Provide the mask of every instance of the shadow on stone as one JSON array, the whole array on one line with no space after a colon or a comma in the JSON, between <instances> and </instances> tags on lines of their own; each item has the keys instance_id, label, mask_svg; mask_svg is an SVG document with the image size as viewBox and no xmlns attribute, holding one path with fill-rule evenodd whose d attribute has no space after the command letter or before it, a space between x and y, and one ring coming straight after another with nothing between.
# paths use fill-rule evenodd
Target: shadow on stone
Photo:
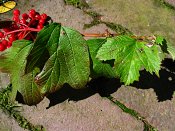
<instances>
[{"instance_id":1,"label":"shadow on stone","mask_svg":"<svg viewBox=\"0 0 175 131\"><path fill-rule=\"evenodd\" d=\"M160 101L171 100L171 99L173 95L174 90L175 92L175 61L174 63L172 59L165 59L162 64L162 67L164 67L164 69L161 69L159 73L160 77L155 76L157 75L152 75L144 70L140 72L140 77L139 82L135 82L131 85L140 89L146 89L153 88L156 93L159 102Z\"/></svg>"},{"instance_id":2,"label":"shadow on stone","mask_svg":"<svg viewBox=\"0 0 175 131\"><path fill-rule=\"evenodd\" d=\"M111 95L110 94L115 92L121 85L119 81L120 80L112 79L103 78L93 79L90 83L89 82L86 88L78 90L72 88L68 85L67 84L62 88L56 92L49 95L47 97L50 101L49 107L47 107L47 109L66 100L68 99L69 100L77 101L88 98L89 97L95 94L95 93L99 93L102 97L107 96Z\"/></svg>"},{"instance_id":3,"label":"shadow on stone","mask_svg":"<svg viewBox=\"0 0 175 131\"><path fill-rule=\"evenodd\" d=\"M70 100L77 101L85 99L97 93L98 93L103 97L108 96L113 93L117 91L121 86L119 79L114 78L110 79L102 77L100 78L94 79L89 82L86 88L77 90L72 88L67 84L65 84L63 88L62 88L56 92L49 95L47 97L50 101L50 105L46 108L49 108L66 100ZM140 72L140 77L139 82L135 82L131 85L133 86L140 89L146 89L153 88L156 93L159 102L160 101L171 100L173 93L175 90L175 62L174 62L170 59L165 59L163 62L162 66L165 68L159 71L160 77L155 76L157 75L152 75L144 70ZM23 97L18 94L17 99L20 103L23 103L22 98Z\"/></svg>"}]
</instances>

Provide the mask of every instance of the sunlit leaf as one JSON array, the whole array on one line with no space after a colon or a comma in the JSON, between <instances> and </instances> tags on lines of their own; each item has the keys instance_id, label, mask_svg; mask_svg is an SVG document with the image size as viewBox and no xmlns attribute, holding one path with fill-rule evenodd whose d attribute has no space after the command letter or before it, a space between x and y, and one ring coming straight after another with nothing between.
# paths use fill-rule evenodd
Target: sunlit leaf
<instances>
[{"instance_id":1,"label":"sunlit leaf","mask_svg":"<svg viewBox=\"0 0 175 131\"><path fill-rule=\"evenodd\" d=\"M148 71L151 73L155 72L158 75L160 68L161 60L160 58L158 49L156 45L151 46L149 47L146 42L142 42L135 39L131 37L122 35L124 36L120 36L112 38L108 38L106 43L100 48L97 54L97 58L101 60L108 60L115 59L114 66L115 73L120 77L121 81L128 85L139 79L139 70L143 67Z\"/></svg>"},{"instance_id":2,"label":"sunlit leaf","mask_svg":"<svg viewBox=\"0 0 175 131\"><path fill-rule=\"evenodd\" d=\"M74 88L79 89L84 87L88 81L89 79L90 69L90 65L88 49L86 41L84 39L80 33L72 29L64 27L54 23L42 30L38 35L37 39L34 44L34 48L33 48L29 57L27 58L30 58L28 63L27 68L31 69L35 67L35 64L40 60L39 58L43 57L44 51L48 50L50 57L46 62L44 67L42 71L36 76L35 81L40 87L41 85L41 92L44 94L58 90L60 88L66 83L73 87Z\"/></svg>"}]
</instances>

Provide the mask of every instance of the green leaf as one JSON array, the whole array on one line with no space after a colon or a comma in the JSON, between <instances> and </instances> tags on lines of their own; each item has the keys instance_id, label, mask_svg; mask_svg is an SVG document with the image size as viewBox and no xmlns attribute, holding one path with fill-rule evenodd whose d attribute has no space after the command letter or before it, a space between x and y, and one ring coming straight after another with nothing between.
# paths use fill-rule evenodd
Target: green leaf
<instances>
[{"instance_id":1,"label":"green leaf","mask_svg":"<svg viewBox=\"0 0 175 131\"><path fill-rule=\"evenodd\" d=\"M50 56L54 53L58 46L57 42L59 41L59 40L61 25L57 23L52 23L42 29L38 34L36 39L34 43L34 45L31 51L31 52L27 58L26 72L27 73L31 72L34 68L39 66L40 65L42 66L47 60L49 58L49 54Z\"/></svg>"},{"instance_id":2,"label":"green leaf","mask_svg":"<svg viewBox=\"0 0 175 131\"><path fill-rule=\"evenodd\" d=\"M88 49L86 42L80 33L72 29L61 26L57 24L53 24L57 26L55 26L51 25L51 27L47 27L42 31L45 32L45 36L49 32L44 30L46 30L50 29L52 27L52 32L49 36L51 37L43 38L44 44L36 41L33 49L31 53L32 55L30 56L32 56L39 51L41 51L47 49L50 55L50 57L45 64L43 70L36 76L35 80L38 85L42 87L41 92L44 94L56 91L60 88L66 83L73 87L74 88L79 89L85 86L89 78L90 70L90 62L89 58ZM44 36L44 34L39 34L38 38L39 37L41 37L40 35ZM41 53L39 57L43 57ZM35 64L30 64L33 65Z\"/></svg>"},{"instance_id":3,"label":"green leaf","mask_svg":"<svg viewBox=\"0 0 175 131\"><path fill-rule=\"evenodd\" d=\"M96 57L100 59L101 60L108 60L115 59L114 66L116 74L120 77L121 81L128 85L139 79L139 70L143 67L148 71L151 73L155 72L158 76L158 73L160 69L161 60L159 54L158 46L156 45L148 46L148 43L146 42L142 42L138 41L135 39L128 36L123 35L121 36L120 36L112 38L108 38L107 41L99 50Z\"/></svg>"},{"instance_id":4,"label":"green leaf","mask_svg":"<svg viewBox=\"0 0 175 131\"><path fill-rule=\"evenodd\" d=\"M39 91L36 86L34 86L33 80L31 76L32 73L25 75L24 76L24 71L26 64L26 58L28 55L32 47L31 41L23 40L18 40L14 42L13 43L12 47L8 49L0 54L0 69L3 71L7 71L11 74L12 90L11 96L11 100L14 101L16 97L17 91L21 92L25 102L30 105L33 104L35 104L42 100L42 97ZM31 95L36 97L30 97Z\"/></svg>"},{"instance_id":5,"label":"green leaf","mask_svg":"<svg viewBox=\"0 0 175 131\"><path fill-rule=\"evenodd\" d=\"M96 56L98 51L101 47L106 41L106 39L89 39L91 40L87 40L88 45L91 58L93 67L92 66L91 73L91 77L94 78L100 77L103 76L108 78L112 78L116 77L115 73L112 67L110 66L114 63L112 61L112 64L108 62L109 63L104 63L97 59Z\"/></svg>"}]
</instances>

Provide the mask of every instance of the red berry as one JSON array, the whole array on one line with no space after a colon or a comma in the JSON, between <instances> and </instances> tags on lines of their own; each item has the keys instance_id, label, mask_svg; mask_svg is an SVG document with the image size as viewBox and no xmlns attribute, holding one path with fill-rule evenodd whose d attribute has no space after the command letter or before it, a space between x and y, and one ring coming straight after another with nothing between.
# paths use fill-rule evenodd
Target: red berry
<instances>
[{"instance_id":1,"label":"red berry","mask_svg":"<svg viewBox=\"0 0 175 131\"><path fill-rule=\"evenodd\" d=\"M36 14L35 17L36 20L40 20L41 18L42 17L38 14Z\"/></svg>"},{"instance_id":2,"label":"red berry","mask_svg":"<svg viewBox=\"0 0 175 131\"><path fill-rule=\"evenodd\" d=\"M14 42L12 41L16 40L15 35L13 34L7 39L11 42Z\"/></svg>"},{"instance_id":3,"label":"red berry","mask_svg":"<svg viewBox=\"0 0 175 131\"><path fill-rule=\"evenodd\" d=\"M29 13L36 14L36 11L33 9L32 8L29 12Z\"/></svg>"},{"instance_id":4,"label":"red berry","mask_svg":"<svg viewBox=\"0 0 175 131\"><path fill-rule=\"evenodd\" d=\"M23 15L22 13L22 18L25 20L27 20L29 16L27 15L29 14L24 13Z\"/></svg>"},{"instance_id":5,"label":"red berry","mask_svg":"<svg viewBox=\"0 0 175 131\"><path fill-rule=\"evenodd\" d=\"M40 25L44 25L45 21L44 19L40 19L39 22Z\"/></svg>"},{"instance_id":6,"label":"red berry","mask_svg":"<svg viewBox=\"0 0 175 131\"><path fill-rule=\"evenodd\" d=\"M3 45L8 46L8 41L7 40L3 40L2 43Z\"/></svg>"},{"instance_id":7,"label":"red berry","mask_svg":"<svg viewBox=\"0 0 175 131\"><path fill-rule=\"evenodd\" d=\"M6 46L0 43L0 51L4 51L6 48Z\"/></svg>"},{"instance_id":8,"label":"red berry","mask_svg":"<svg viewBox=\"0 0 175 131\"><path fill-rule=\"evenodd\" d=\"M4 37L4 33L2 32L0 32L0 39Z\"/></svg>"},{"instance_id":9,"label":"red berry","mask_svg":"<svg viewBox=\"0 0 175 131\"><path fill-rule=\"evenodd\" d=\"M12 31L8 28L3 28L3 31L6 32L6 33Z\"/></svg>"},{"instance_id":10,"label":"red berry","mask_svg":"<svg viewBox=\"0 0 175 131\"><path fill-rule=\"evenodd\" d=\"M41 20L42 19L46 20L47 18L47 14L43 13L41 16Z\"/></svg>"},{"instance_id":11,"label":"red berry","mask_svg":"<svg viewBox=\"0 0 175 131\"><path fill-rule=\"evenodd\" d=\"M45 26L39 24L37 27L37 29L41 29Z\"/></svg>"},{"instance_id":12,"label":"red berry","mask_svg":"<svg viewBox=\"0 0 175 131\"><path fill-rule=\"evenodd\" d=\"M13 19L13 21L18 22L19 22L19 16L14 16Z\"/></svg>"},{"instance_id":13,"label":"red berry","mask_svg":"<svg viewBox=\"0 0 175 131\"><path fill-rule=\"evenodd\" d=\"M34 18L33 20L31 20L29 24L31 24L28 26L32 27L36 27L38 24L38 23Z\"/></svg>"},{"instance_id":14,"label":"red berry","mask_svg":"<svg viewBox=\"0 0 175 131\"><path fill-rule=\"evenodd\" d=\"M11 47L12 46L12 42L8 42L7 48Z\"/></svg>"},{"instance_id":15,"label":"red berry","mask_svg":"<svg viewBox=\"0 0 175 131\"><path fill-rule=\"evenodd\" d=\"M20 15L20 11L17 9L16 8L13 12L14 16L19 16Z\"/></svg>"},{"instance_id":16,"label":"red berry","mask_svg":"<svg viewBox=\"0 0 175 131\"><path fill-rule=\"evenodd\" d=\"M29 18L34 19L35 17L35 15L31 13L29 13Z\"/></svg>"},{"instance_id":17,"label":"red berry","mask_svg":"<svg viewBox=\"0 0 175 131\"><path fill-rule=\"evenodd\" d=\"M36 13L37 12L33 9L32 8L29 12L29 17L33 19L35 17Z\"/></svg>"},{"instance_id":18,"label":"red berry","mask_svg":"<svg viewBox=\"0 0 175 131\"><path fill-rule=\"evenodd\" d=\"M18 34L17 38L18 36L18 40L23 39L23 34Z\"/></svg>"},{"instance_id":19,"label":"red berry","mask_svg":"<svg viewBox=\"0 0 175 131\"><path fill-rule=\"evenodd\" d=\"M21 19L20 22L20 23L25 24L26 24L26 20L25 19Z\"/></svg>"},{"instance_id":20,"label":"red berry","mask_svg":"<svg viewBox=\"0 0 175 131\"><path fill-rule=\"evenodd\" d=\"M9 48L13 45L7 45L9 46L5 46L8 48Z\"/></svg>"}]
</instances>

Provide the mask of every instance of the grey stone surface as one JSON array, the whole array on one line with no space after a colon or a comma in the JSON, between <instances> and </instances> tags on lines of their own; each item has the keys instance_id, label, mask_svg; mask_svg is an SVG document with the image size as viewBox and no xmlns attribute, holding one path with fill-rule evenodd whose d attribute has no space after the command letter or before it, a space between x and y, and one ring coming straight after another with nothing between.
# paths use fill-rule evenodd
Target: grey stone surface
<instances>
[{"instance_id":1,"label":"grey stone surface","mask_svg":"<svg viewBox=\"0 0 175 131\"><path fill-rule=\"evenodd\" d=\"M138 89L134 87L127 86L122 86L119 90L112 95L112 96L116 98L130 108L131 108L137 111L149 121L153 126L158 128L159 131L174 131L175 129L175 125L173 124L175 120L175 103L174 98L171 100L167 100L162 102L158 102L157 97L153 89L144 90L142 89Z\"/></svg>"},{"instance_id":2,"label":"grey stone surface","mask_svg":"<svg viewBox=\"0 0 175 131\"><path fill-rule=\"evenodd\" d=\"M36 106L31 106L23 105L24 111L21 113L35 125L41 124L49 131L143 131L143 124L139 121L127 114L122 112L121 109L116 106L108 100L101 97L97 93L76 102L77 101L70 101L66 100L48 108L49 104L48 98L46 98ZM175 17L173 13L165 9L154 7L151 0L146 1L142 0L125 1L121 0L114 1L110 0L109 1L103 0L87 0L92 7L92 10L97 11L103 15L102 19L104 20L121 24L135 32L137 34L143 34L158 33L167 35L172 41L175 40L174 36L175 32L174 23ZM175 129L174 123L175 119L175 98L163 100L162 102L158 102L158 96L155 92L154 88L155 84L144 89L139 89L135 87L126 86L122 86L112 94L115 97L127 106L136 110L143 116L153 125L161 131L174 131ZM44 12L51 16L54 21L62 23L63 25L71 27L83 33L86 32L103 33L107 27L103 24L91 28L83 31L83 25L90 22L93 19L82 11L71 6L64 5L63 0L30 0L32 1L19 0L17 8L23 11L26 11L33 8L40 12ZM22 130L15 121L0 111L0 131L22 131ZM0 74L0 88L4 87L9 81L7 74ZM156 84L162 88L168 86L167 82L164 84L160 83L161 79ZM173 85L174 77L172 77L169 87L175 88ZM8 18L11 15L10 12L0 16ZM170 76L162 76L167 80ZM136 6L130 7L131 3ZM147 87L144 83L143 86Z\"/></svg>"},{"instance_id":3,"label":"grey stone surface","mask_svg":"<svg viewBox=\"0 0 175 131\"><path fill-rule=\"evenodd\" d=\"M157 34L165 36L172 44L174 44L175 38L174 34L175 30L175 25L174 27L175 19L175 14L173 10L170 10L164 7L156 5L154 1L155 0L88 0L88 2L94 11L96 11L102 14L102 20L116 23L120 24L126 27L137 35L146 35Z\"/></svg>"},{"instance_id":4,"label":"grey stone surface","mask_svg":"<svg viewBox=\"0 0 175 131\"><path fill-rule=\"evenodd\" d=\"M129 115L122 112L119 108L114 105L109 101L101 98L98 94L94 94L94 95L86 99L77 102L71 101L67 101L58 104L47 109L46 108L49 104L49 100L46 98L40 103L36 106L32 106L30 107L26 105L22 106L24 107L23 115L31 122L36 125L41 124L49 131L54 131L52 130L59 131L104 131L108 130L115 131L127 131L131 129L137 131L143 130L143 124L134 118ZM83 33L86 32L103 33L107 27L103 24L96 26L86 30L83 30L83 25L86 23L90 23L91 17L87 15L81 10L75 8L71 6L64 5L64 2L61 0L53 0L52 2L47 0L39 1L33 0L29 2L25 1L18 1L18 8L23 11L28 11L31 7L42 13L44 12L51 16L55 22L59 22L63 24L62 25L71 27ZM18 131L20 129L17 124L11 118L5 119L2 113L2 120L1 125L8 130ZM8 78L1 74L1 85L3 86L7 84ZM2 15L4 17L10 17L10 12ZM10 127L9 121L12 125Z\"/></svg>"},{"instance_id":5,"label":"grey stone surface","mask_svg":"<svg viewBox=\"0 0 175 131\"><path fill-rule=\"evenodd\" d=\"M173 0L165 0L165 1L174 6L175 6L175 1Z\"/></svg>"},{"instance_id":6,"label":"grey stone surface","mask_svg":"<svg viewBox=\"0 0 175 131\"><path fill-rule=\"evenodd\" d=\"M19 127L17 122L7 114L6 114L0 110L0 131L24 131L24 129L23 129L20 127Z\"/></svg>"},{"instance_id":7,"label":"grey stone surface","mask_svg":"<svg viewBox=\"0 0 175 131\"><path fill-rule=\"evenodd\" d=\"M77 102L73 101L66 101L62 103L58 104L47 109L45 108L48 106L49 102L47 98L43 100L40 104L37 105L37 107L31 106L33 107L24 106L24 114L28 119L34 123L41 124L49 131L54 131L52 130L59 131L108 131L106 130L115 131L129 131L130 129L136 131L142 131L143 129L143 124L134 118L129 115L122 112L122 110L117 107L108 100L102 98L97 94L94 95L88 98ZM33 113L28 113L31 112Z\"/></svg>"},{"instance_id":8,"label":"grey stone surface","mask_svg":"<svg viewBox=\"0 0 175 131\"><path fill-rule=\"evenodd\" d=\"M5 88L7 84L8 85L10 81L10 76L6 73L0 73L0 88Z\"/></svg>"}]
</instances>

